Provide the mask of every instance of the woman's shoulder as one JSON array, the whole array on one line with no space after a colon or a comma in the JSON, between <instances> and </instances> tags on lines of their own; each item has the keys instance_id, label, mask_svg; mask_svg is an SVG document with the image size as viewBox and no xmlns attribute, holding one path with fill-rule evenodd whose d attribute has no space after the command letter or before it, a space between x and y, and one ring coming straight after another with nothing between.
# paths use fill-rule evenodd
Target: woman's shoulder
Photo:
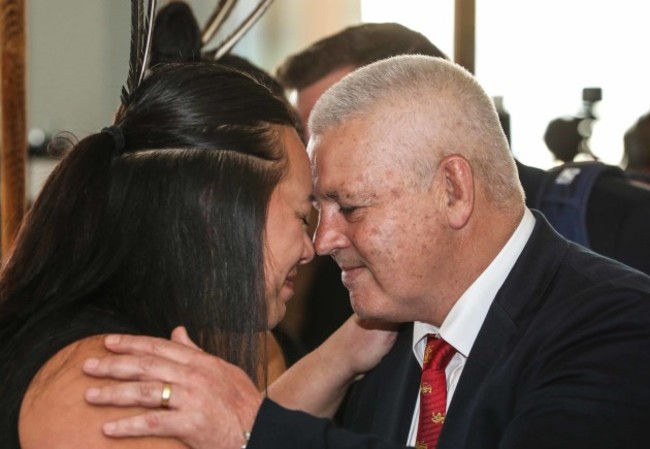
<instances>
[{"instance_id":1,"label":"woman's shoulder","mask_svg":"<svg viewBox=\"0 0 650 449\"><path fill-rule=\"evenodd\" d=\"M91 406L84 401L85 391L91 387L100 387L116 382L111 380L93 378L84 374L81 367L88 357L103 357L107 352L103 344L103 335L97 335L80 340L65 347L46 362L31 382L22 403L19 421L19 430L22 449L53 449L62 448L71 449L92 447L96 449L111 448L187 448L183 444L175 440L159 438L142 438L114 439L105 437L102 433L101 427L104 422L134 415L145 410L134 407L125 408L104 406Z\"/></svg>"}]
</instances>

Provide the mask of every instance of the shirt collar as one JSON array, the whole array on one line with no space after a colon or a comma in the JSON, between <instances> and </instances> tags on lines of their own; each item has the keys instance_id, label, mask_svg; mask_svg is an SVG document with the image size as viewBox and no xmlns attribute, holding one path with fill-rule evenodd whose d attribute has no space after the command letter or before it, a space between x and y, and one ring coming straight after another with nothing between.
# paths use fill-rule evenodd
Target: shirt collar
<instances>
[{"instance_id":1,"label":"shirt collar","mask_svg":"<svg viewBox=\"0 0 650 449\"><path fill-rule=\"evenodd\" d=\"M489 265L461 296L454 305L439 329L435 326L425 323L416 321L414 325L413 340L413 349L417 359L421 362L423 346L417 344L430 333L438 334L466 358L469 354L495 296L507 277L532 233L535 223L535 218L527 207L520 223L508 241Z\"/></svg>"}]
</instances>

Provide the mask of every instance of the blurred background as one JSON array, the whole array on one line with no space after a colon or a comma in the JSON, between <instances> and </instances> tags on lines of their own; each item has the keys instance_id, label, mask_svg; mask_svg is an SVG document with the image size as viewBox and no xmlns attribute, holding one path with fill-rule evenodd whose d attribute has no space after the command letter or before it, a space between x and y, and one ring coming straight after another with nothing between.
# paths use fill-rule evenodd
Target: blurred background
<instances>
[{"instance_id":1,"label":"blurred background","mask_svg":"<svg viewBox=\"0 0 650 449\"><path fill-rule=\"evenodd\" d=\"M510 0L475 0L475 74L491 96L501 98L504 109L509 113L512 151L523 163L547 169L556 163L543 140L546 127L554 118L584 113L583 88L600 88L601 98L587 105L595 117L590 143L591 151L604 162L617 164L621 161L624 131L641 115L650 110L650 59L647 55L650 42L650 2L634 0L548 0L541 2ZM27 122L31 145L35 148L50 136L66 130L80 137L110 124L127 71L129 46L130 4L128 0L32 0L27 2ZM233 51L272 73L285 57L316 40L349 25L365 22L399 22L424 34L450 56L454 55L454 0L275 0L265 15L237 45ZM32 157L28 166L28 193L32 198L57 159L49 157ZM202 25L207 19L217 0L188 0ZM252 0L241 0L234 14L244 17L256 2Z\"/></svg>"}]
</instances>

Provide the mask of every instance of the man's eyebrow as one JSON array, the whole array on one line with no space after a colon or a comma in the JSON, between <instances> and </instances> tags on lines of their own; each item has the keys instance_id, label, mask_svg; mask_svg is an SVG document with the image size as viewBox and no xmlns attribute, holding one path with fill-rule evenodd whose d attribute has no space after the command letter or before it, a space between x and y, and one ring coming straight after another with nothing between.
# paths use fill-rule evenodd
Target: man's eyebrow
<instances>
[{"instance_id":1,"label":"man's eyebrow","mask_svg":"<svg viewBox=\"0 0 650 449\"><path fill-rule=\"evenodd\" d=\"M309 198L313 201L318 201L318 199L323 199L328 200L337 201L340 199L340 195L338 192L334 191L330 191L326 192L322 193L324 194L319 194L317 195L312 192Z\"/></svg>"},{"instance_id":2,"label":"man's eyebrow","mask_svg":"<svg viewBox=\"0 0 650 449\"><path fill-rule=\"evenodd\" d=\"M367 192L358 192L352 193L350 192L341 194L340 192L336 191L328 191L318 196L323 199L332 201L337 202L353 201L358 202L365 203L373 200L376 196L375 194Z\"/></svg>"},{"instance_id":3,"label":"man's eyebrow","mask_svg":"<svg viewBox=\"0 0 650 449\"><path fill-rule=\"evenodd\" d=\"M335 191L324 192L324 198L334 201L338 201L341 197L339 193Z\"/></svg>"}]
</instances>

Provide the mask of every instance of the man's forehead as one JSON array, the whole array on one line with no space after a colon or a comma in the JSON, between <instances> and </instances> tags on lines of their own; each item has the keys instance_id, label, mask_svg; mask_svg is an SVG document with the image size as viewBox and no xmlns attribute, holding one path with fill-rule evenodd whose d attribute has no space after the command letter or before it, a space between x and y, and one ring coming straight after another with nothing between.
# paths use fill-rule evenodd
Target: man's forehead
<instances>
[{"instance_id":1,"label":"man's forehead","mask_svg":"<svg viewBox=\"0 0 650 449\"><path fill-rule=\"evenodd\" d=\"M358 179L367 177L367 164L362 163L356 148L347 149L335 143L330 146L320 146L310 153L310 162L312 177L314 183L323 184L331 184L340 185L344 180L347 181L346 185L352 185Z\"/></svg>"},{"instance_id":2,"label":"man's forehead","mask_svg":"<svg viewBox=\"0 0 650 449\"><path fill-rule=\"evenodd\" d=\"M375 183L370 182L372 173L370 173L367 166L360 164L346 164L346 161L336 161L342 164L331 165L327 163L322 163L312 164L312 187L313 195L317 200L348 201L355 200L355 201L368 199L374 196L373 187Z\"/></svg>"},{"instance_id":3,"label":"man's forehead","mask_svg":"<svg viewBox=\"0 0 650 449\"><path fill-rule=\"evenodd\" d=\"M363 157L369 152L369 146L368 144L373 136L370 136L365 125L360 120L351 120L334 126L322 133L311 136L307 146L307 150L312 164L320 164L323 160L329 165Z\"/></svg>"}]
</instances>

